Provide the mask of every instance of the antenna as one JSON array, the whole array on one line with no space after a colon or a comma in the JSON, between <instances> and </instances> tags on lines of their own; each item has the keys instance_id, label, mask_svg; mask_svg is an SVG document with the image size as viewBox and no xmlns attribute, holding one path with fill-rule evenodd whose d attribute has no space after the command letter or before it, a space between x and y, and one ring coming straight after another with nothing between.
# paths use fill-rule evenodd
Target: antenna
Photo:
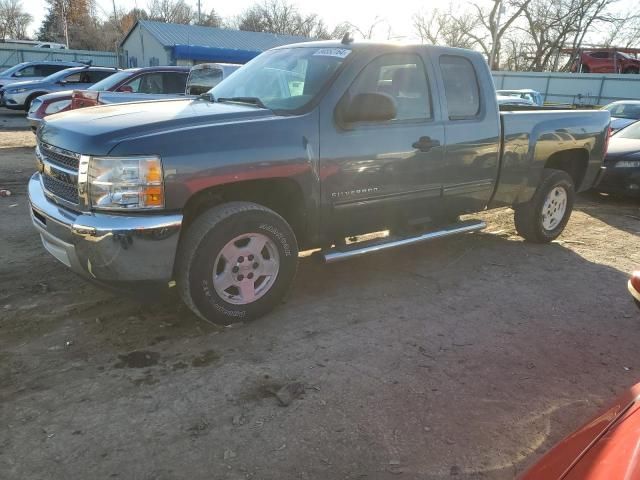
<instances>
[{"instance_id":1,"label":"antenna","mask_svg":"<svg viewBox=\"0 0 640 480\"><path fill-rule=\"evenodd\" d=\"M344 35L341 41L341 43L346 45L351 43L353 42L353 38L351 36L349 31L347 31Z\"/></svg>"}]
</instances>

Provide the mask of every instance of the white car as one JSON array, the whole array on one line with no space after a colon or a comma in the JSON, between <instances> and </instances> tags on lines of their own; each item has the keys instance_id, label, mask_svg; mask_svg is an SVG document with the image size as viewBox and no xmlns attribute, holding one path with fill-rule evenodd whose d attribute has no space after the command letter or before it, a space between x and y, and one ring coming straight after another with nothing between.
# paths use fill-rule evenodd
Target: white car
<instances>
[{"instance_id":1,"label":"white car","mask_svg":"<svg viewBox=\"0 0 640 480\"><path fill-rule=\"evenodd\" d=\"M497 95L497 101L499 106L507 105L526 106L537 106L532 100L518 97L508 96Z\"/></svg>"}]
</instances>

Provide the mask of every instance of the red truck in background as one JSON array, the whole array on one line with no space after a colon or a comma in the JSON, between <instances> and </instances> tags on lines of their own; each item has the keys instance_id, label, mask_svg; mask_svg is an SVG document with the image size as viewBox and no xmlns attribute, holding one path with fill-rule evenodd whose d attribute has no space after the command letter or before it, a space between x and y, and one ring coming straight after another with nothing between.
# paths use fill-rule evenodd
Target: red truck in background
<instances>
[{"instance_id":1,"label":"red truck in background","mask_svg":"<svg viewBox=\"0 0 640 480\"><path fill-rule=\"evenodd\" d=\"M585 48L576 50L568 50L564 52L572 54L574 59L569 70L575 73L611 73L634 74L640 73L640 59L638 56L640 49L626 48Z\"/></svg>"}]
</instances>

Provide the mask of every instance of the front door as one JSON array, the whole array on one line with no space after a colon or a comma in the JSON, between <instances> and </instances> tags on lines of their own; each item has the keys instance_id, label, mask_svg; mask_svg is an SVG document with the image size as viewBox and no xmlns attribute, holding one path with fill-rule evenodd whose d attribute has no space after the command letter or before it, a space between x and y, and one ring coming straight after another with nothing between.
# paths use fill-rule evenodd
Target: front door
<instances>
[{"instance_id":1,"label":"front door","mask_svg":"<svg viewBox=\"0 0 640 480\"><path fill-rule=\"evenodd\" d=\"M323 221L336 237L401 226L409 222L427 221L430 213L437 209L441 199L444 135L444 127L440 117L439 105L432 100L428 71L421 56L416 53L386 53L372 60L359 73L337 105L346 105L358 94L375 93L390 96L396 106L396 117L389 121L343 124L333 111L330 119L323 121L320 145L321 169L321 193L325 212Z\"/></svg>"}]
</instances>

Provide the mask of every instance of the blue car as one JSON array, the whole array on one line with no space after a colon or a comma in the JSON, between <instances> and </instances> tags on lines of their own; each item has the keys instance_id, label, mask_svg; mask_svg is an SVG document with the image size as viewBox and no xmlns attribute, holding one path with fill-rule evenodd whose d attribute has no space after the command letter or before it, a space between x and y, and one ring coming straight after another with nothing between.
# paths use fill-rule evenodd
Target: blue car
<instances>
[{"instance_id":1,"label":"blue car","mask_svg":"<svg viewBox=\"0 0 640 480\"><path fill-rule=\"evenodd\" d=\"M19 82L40 80L59 71L72 67L78 67L87 65L79 62L53 61L34 61L30 62L23 62L15 65L1 72L0 73L0 88L5 87L13 83Z\"/></svg>"},{"instance_id":2,"label":"blue car","mask_svg":"<svg viewBox=\"0 0 640 480\"><path fill-rule=\"evenodd\" d=\"M16 82L0 89L0 105L4 106L10 109L19 110L23 109L28 111L32 101L39 96L58 91L78 89L85 89L105 78L115 73L118 69L103 67L84 66L65 69L48 76L41 80L20 82Z\"/></svg>"}]
</instances>

